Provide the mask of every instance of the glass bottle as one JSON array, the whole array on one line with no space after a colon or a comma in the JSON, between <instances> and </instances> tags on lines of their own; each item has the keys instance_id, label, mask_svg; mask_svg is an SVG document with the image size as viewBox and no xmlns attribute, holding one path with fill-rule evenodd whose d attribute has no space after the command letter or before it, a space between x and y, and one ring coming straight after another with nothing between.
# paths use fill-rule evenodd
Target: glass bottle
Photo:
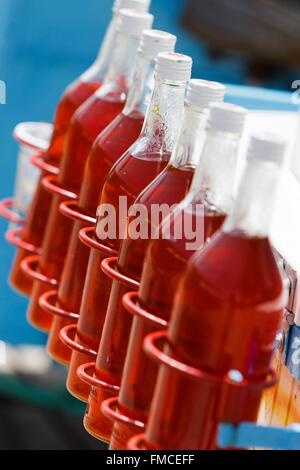
<instances>
[{"instance_id":1,"label":"glass bottle","mask_svg":"<svg viewBox=\"0 0 300 470\"><path fill-rule=\"evenodd\" d=\"M196 250L200 250L203 243L208 240L221 225L232 204L234 182L240 141L246 113L244 109L230 104L212 103L207 132L207 136L201 157L189 192L185 198L164 221L159 233L159 238L151 242L145 260L137 302L157 321L150 324L141 317L134 316L118 402L118 410L130 419L146 423L157 373L157 366L143 353L143 340L147 334L161 327L161 323L169 320L174 298L180 277L189 259ZM127 440L138 430L133 427L115 423L111 445L111 449L125 449ZM197 231L197 227L204 228L204 233L200 230L200 237L188 239L185 227L191 217L193 229ZM219 128L219 114L226 124L226 132ZM227 124L232 115L238 115L231 126ZM170 236L163 239L162 234L170 227ZM183 236L177 235L174 229L178 225Z\"/></svg>"},{"instance_id":2,"label":"glass bottle","mask_svg":"<svg viewBox=\"0 0 300 470\"><path fill-rule=\"evenodd\" d=\"M173 51L176 43L176 37L168 33L154 30L144 31L141 44L140 59L133 85L128 97L127 103L124 110L104 132L99 137L96 141L89 156L84 178L84 182L79 200L80 211L95 214L101 189L110 169L117 160L130 146L138 137L141 131L146 110L153 90L155 65L157 54L162 51ZM79 231L85 226L84 222L77 221L74 225L61 283L58 294L59 303L70 311L79 311L82 292L84 284L90 249L81 242L78 236ZM80 316L76 340L87 349L97 350L100 341L97 311L91 311L85 308ZM77 375L78 366L88 361L90 356L73 351L68 377L67 386L69 391L78 398L87 400L89 393L89 387L80 380ZM61 323L57 317L56 324Z\"/></svg>"},{"instance_id":3,"label":"glass bottle","mask_svg":"<svg viewBox=\"0 0 300 470\"><path fill-rule=\"evenodd\" d=\"M133 78L134 66L141 34L145 27L151 26L153 19L152 15L144 13L138 13L132 10L121 10L119 23L120 31L115 52L108 73L100 90L83 105L75 114L66 141L66 146L61 165L60 173L57 179L58 186L71 191L79 192L80 184L83 179L84 168L91 146L98 133L105 129L124 107L124 99L127 94L128 88ZM54 194L43 243L43 251L39 259L39 271L49 279L59 280L61 275L67 246L71 232L73 221L60 214L59 207L66 197L60 194ZM44 312L39 305L39 296L51 288L50 283L42 282L36 280L33 287L32 296L28 311L28 319L33 326L48 332L52 321L52 316ZM124 57L126 51L127 57L133 56L129 66ZM94 173L98 169L94 164ZM73 133L75 128L78 133Z\"/></svg>"},{"instance_id":4,"label":"glass bottle","mask_svg":"<svg viewBox=\"0 0 300 470\"><path fill-rule=\"evenodd\" d=\"M236 423L241 422L255 422L264 386L267 382L275 337L287 299L280 272L268 235L279 175L285 149L285 142L275 135L260 133L251 138L247 162L233 209L223 227L203 250L193 256L180 282L167 334L164 351L169 357L178 361L183 369L189 366L194 369L185 374L167 365L160 365L145 439L147 448L164 449L217 449L216 435L220 422ZM226 394L220 393L224 388L224 378L226 374L237 381L247 381L250 386L233 387L228 385ZM195 379L196 371L202 371L202 378ZM170 401L170 388L173 392Z\"/></svg>"},{"instance_id":5,"label":"glass bottle","mask_svg":"<svg viewBox=\"0 0 300 470\"><path fill-rule=\"evenodd\" d=\"M105 56L110 53L108 70L98 91L82 102L78 102L77 111L73 108L72 119L69 115L68 131L64 136L64 147L61 146L59 157L60 171L57 184L77 194L82 175L84 160L93 141L99 133L123 108L128 88L131 82L136 58L140 35L143 29L152 26L153 16L145 13L135 13L136 18L132 20L141 25L139 29L132 25L130 32L127 25L129 21L125 21L126 13L125 9L118 11L116 23L117 30L115 39L112 43L113 48L108 51L108 44L104 48ZM50 211L53 197L45 188L42 183L48 173L42 172L38 186L34 196L22 234L23 241L37 248L41 248L48 220L44 215ZM26 249L19 249L17 253L10 278L12 285L23 293L31 294L32 282L23 272L20 265L23 259L30 254ZM99 68L95 66L88 72L86 77L91 77ZM130 11L134 14L134 10L127 10L127 17ZM104 60L102 59L102 70L104 70ZM98 60L104 57L101 53ZM52 162L46 158L47 164ZM124 58L127 53L127 62ZM137 29L138 33L133 37Z\"/></svg>"},{"instance_id":6,"label":"glass bottle","mask_svg":"<svg viewBox=\"0 0 300 470\"><path fill-rule=\"evenodd\" d=\"M111 167L139 136L143 123L145 114L153 89L155 58L160 49L174 49L176 37L160 31L146 30L143 34L139 61L132 89L129 94L127 103L124 110L99 136L95 142L89 155L86 166L77 209L83 214L95 215L99 198L103 185ZM75 221L73 228L58 292L58 305L68 312L79 312L81 300L85 279L90 249L79 240L78 235L79 231L86 226L87 222ZM69 321L56 317L53 323L47 349L53 357L66 363L70 361L71 351L63 345L59 338L59 332ZM93 316L91 322L95 321Z\"/></svg>"},{"instance_id":7,"label":"glass bottle","mask_svg":"<svg viewBox=\"0 0 300 470\"><path fill-rule=\"evenodd\" d=\"M189 57L179 54L165 52L158 55L158 59L155 85L152 98L141 134L135 143L113 167L104 185L97 213L96 237L107 247L118 250L125 233L119 221L127 216L127 211L122 210L120 197L125 197L128 209L133 204L137 196L165 167L169 161L176 142L183 111L186 86L191 74L192 61ZM99 326L104 322L111 286L111 282L101 270L100 264L108 256L103 252L91 251L81 309L92 309L98 314ZM117 351L121 361L117 365L115 361L116 369L110 371L106 357L111 359L114 349L111 338L116 339L122 333L116 329L113 336L111 330L116 325L105 321L96 366L96 375L99 379L112 384L119 381L118 365L122 366L121 359L122 351ZM109 439L112 426L101 414L100 407L102 400L107 397L107 391L103 388L98 388L91 392L85 420L85 427L93 434L104 440ZM101 208L108 203L116 208L116 232L117 236L113 233L107 237L101 227L102 223Z\"/></svg>"}]
</instances>

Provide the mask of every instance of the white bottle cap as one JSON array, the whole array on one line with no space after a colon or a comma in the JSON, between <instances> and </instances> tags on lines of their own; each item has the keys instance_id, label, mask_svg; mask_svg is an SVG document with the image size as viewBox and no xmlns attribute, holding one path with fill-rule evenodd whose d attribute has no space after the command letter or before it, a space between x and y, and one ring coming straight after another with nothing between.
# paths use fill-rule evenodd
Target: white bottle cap
<instances>
[{"instance_id":1,"label":"white bottle cap","mask_svg":"<svg viewBox=\"0 0 300 470\"><path fill-rule=\"evenodd\" d=\"M142 34L143 30L151 28L154 20L154 16L149 13L138 12L134 10L126 9L120 9L120 23L119 27L120 31L130 36L138 37Z\"/></svg>"},{"instance_id":2,"label":"white bottle cap","mask_svg":"<svg viewBox=\"0 0 300 470\"><path fill-rule=\"evenodd\" d=\"M192 79L189 83L187 91L186 104L192 106L199 108L209 108L211 102L223 102L226 89L225 86L220 83L216 82L199 79Z\"/></svg>"},{"instance_id":3,"label":"white bottle cap","mask_svg":"<svg viewBox=\"0 0 300 470\"><path fill-rule=\"evenodd\" d=\"M287 146L287 142L283 137L271 132L258 132L253 134L250 141L247 158L249 160L254 160L270 161L276 163L280 165L284 159Z\"/></svg>"},{"instance_id":4,"label":"white bottle cap","mask_svg":"<svg viewBox=\"0 0 300 470\"><path fill-rule=\"evenodd\" d=\"M132 9L141 12L146 12L149 10L150 6L151 0L115 0L115 2L113 8L113 12L116 13L121 9L123 8Z\"/></svg>"},{"instance_id":5,"label":"white bottle cap","mask_svg":"<svg viewBox=\"0 0 300 470\"><path fill-rule=\"evenodd\" d=\"M221 103L215 102L210 104L210 113L208 121L208 127L217 131L223 132L234 133L242 133L244 126L247 113L247 109L243 107L228 103Z\"/></svg>"},{"instance_id":6,"label":"white bottle cap","mask_svg":"<svg viewBox=\"0 0 300 470\"><path fill-rule=\"evenodd\" d=\"M155 58L160 52L167 51L173 52L174 51L177 39L176 36L166 32L157 30L153 30L144 30L142 36L140 47L141 53L146 56Z\"/></svg>"},{"instance_id":7,"label":"white bottle cap","mask_svg":"<svg viewBox=\"0 0 300 470\"><path fill-rule=\"evenodd\" d=\"M175 81L181 81L185 82L190 80L192 68L192 61L191 57L173 52L162 52L158 54L157 61L157 65L156 72L159 77L166 80Z\"/></svg>"}]
</instances>

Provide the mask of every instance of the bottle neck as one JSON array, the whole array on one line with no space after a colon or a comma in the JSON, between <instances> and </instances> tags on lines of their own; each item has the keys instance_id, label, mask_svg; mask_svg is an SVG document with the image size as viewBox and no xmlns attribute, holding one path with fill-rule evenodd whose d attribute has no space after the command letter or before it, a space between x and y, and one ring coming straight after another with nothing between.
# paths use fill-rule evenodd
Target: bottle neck
<instances>
[{"instance_id":1,"label":"bottle neck","mask_svg":"<svg viewBox=\"0 0 300 470\"><path fill-rule=\"evenodd\" d=\"M191 189L187 197L189 202L204 204L208 210L224 214L228 214L232 208L233 198L233 192L240 138L240 134L235 134L219 132L209 129L207 132L207 137L204 145L202 154L192 184Z\"/></svg>"},{"instance_id":2,"label":"bottle neck","mask_svg":"<svg viewBox=\"0 0 300 470\"><path fill-rule=\"evenodd\" d=\"M133 80L133 84L130 88L127 99L125 107L123 113L127 115L139 114L140 115L145 116L148 107L150 102L151 96L154 86L154 74L155 70L156 62L155 58L145 56L143 53L140 53L136 70Z\"/></svg>"},{"instance_id":3,"label":"bottle neck","mask_svg":"<svg viewBox=\"0 0 300 470\"><path fill-rule=\"evenodd\" d=\"M196 167L198 164L205 140L207 119L209 114L208 109L200 109L186 104L178 139L173 153L170 162L171 165L177 168L188 167Z\"/></svg>"},{"instance_id":4,"label":"bottle neck","mask_svg":"<svg viewBox=\"0 0 300 470\"><path fill-rule=\"evenodd\" d=\"M97 57L95 61L91 66L81 77L82 81L91 82L101 82L103 81L108 70L109 65L114 49L118 32L118 28L120 21L120 16L117 10L113 15L102 42Z\"/></svg>"},{"instance_id":5,"label":"bottle neck","mask_svg":"<svg viewBox=\"0 0 300 470\"><path fill-rule=\"evenodd\" d=\"M116 39L113 53L110 60L110 64L102 85L98 92L95 92L99 98L112 99L110 100L119 101L126 100L128 90L132 82L135 69L140 38L135 36L130 36L121 32L119 32Z\"/></svg>"},{"instance_id":6,"label":"bottle neck","mask_svg":"<svg viewBox=\"0 0 300 470\"><path fill-rule=\"evenodd\" d=\"M238 231L249 237L255 237L264 238L268 236L272 218L273 209L277 191L279 172L279 166L272 162L253 160L249 160L246 165L231 215L228 218L223 229L227 232Z\"/></svg>"},{"instance_id":7,"label":"bottle neck","mask_svg":"<svg viewBox=\"0 0 300 470\"><path fill-rule=\"evenodd\" d=\"M172 154L177 138L184 108L185 90L186 82L170 82L156 78L154 88L140 137L138 141L138 150L151 153L161 153Z\"/></svg>"}]
</instances>

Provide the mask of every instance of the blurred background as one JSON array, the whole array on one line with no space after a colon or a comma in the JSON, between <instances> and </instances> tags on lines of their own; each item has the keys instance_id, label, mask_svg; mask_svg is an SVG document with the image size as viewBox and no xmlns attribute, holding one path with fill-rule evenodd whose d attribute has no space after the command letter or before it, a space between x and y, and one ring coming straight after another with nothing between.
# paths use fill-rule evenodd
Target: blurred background
<instances>
[{"instance_id":1,"label":"blurred background","mask_svg":"<svg viewBox=\"0 0 300 470\"><path fill-rule=\"evenodd\" d=\"M188 0L152 0L151 10L155 17L155 28L172 32L178 36L177 51L191 55L194 60L193 76L229 83L227 99L254 109L284 110L291 111L297 109L291 100L291 83L300 77L300 0ZM1 148L0 199L12 195L16 165L17 145L11 136L15 124L22 121L51 121L60 95L65 87L92 63L96 55L111 14L112 0L0 0L0 79L6 83L6 105L0 105L0 136ZM15 250L2 240L8 225L0 218L0 449L78 449L101 448L100 444L88 436L82 428L82 415L84 408L66 393L64 383L65 369L53 365L47 357L36 353L45 342L45 338L26 323L25 315L27 300L13 292L7 285L7 277Z\"/></svg>"}]
</instances>

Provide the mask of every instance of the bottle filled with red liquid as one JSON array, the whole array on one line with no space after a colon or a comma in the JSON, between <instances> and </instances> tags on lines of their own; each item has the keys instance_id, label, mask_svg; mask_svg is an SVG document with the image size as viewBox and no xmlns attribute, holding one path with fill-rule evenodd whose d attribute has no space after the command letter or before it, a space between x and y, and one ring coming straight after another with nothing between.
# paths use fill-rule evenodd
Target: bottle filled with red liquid
<instances>
[{"instance_id":1,"label":"bottle filled with red liquid","mask_svg":"<svg viewBox=\"0 0 300 470\"><path fill-rule=\"evenodd\" d=\"M148 143L149 125L149 118L153 119L154 112L151 111L145 125L141 137L135 145L134 150L138 148L137 153L141 151L141 159L135 156L131 156L129 151L123 156L119 163L115 165L114 170L112 170L105 184L106 188L111 187L112 183L116 187L114 199L105 201L111 204L116 204L117 209L119 196L117 191L120 191L120 197L125 188L121 186L123 176L130 179L128 192L130 197L129 201L135 198L134 185L137 185L137 192L146 185L155 176L163 169L169 157L168 151L165 155L157 153L150 154L149 158L143 158L143 150L142 143L144 146ZM60 329L69 322L57 318L52 326L51 333L48 343L48 349L53 356L52 351L55 351L55 356L58 360L60 354L65 363L70 357L70 350L63 345L59 338ZM107 299L102 294L100 289L93 289L84 299L84 310L88 310L90 315L91 308L96 314L99 310L99 306L96 302L105 301L105 314L106 309ZM100 243L101 250L97 249L93 249L90 258L95 256L95 263L96 269L100 266L97 261L103 259L102 246ZM112 250L113 248L107 244L104 248L104 252L107 257L107 250ZM69 306L74 299L73 295L66 300ZM63 289L67 285L64 283L66 270L65 269L62 281ZM137 179L137 174L146 167L148 168ZM178 55L171 56L173 61L178 59ZM186 56L181 56L180 61L184 62ZM114 244L119 243L119 238L113 240ZM155 99L157 99L158 92L157 87L155 94ZM103 282L107 283L107 279L105 275ZM175 87L174 94L178 90ZM157 116L157 110L155 110L155 116ZM124 214L128 214L126 208ZM105 196L109 191L106 189ZM183 92L184 94L184 86L182 84ZM70 267L67 263L65 267ZM57 352L60 347L59 355ZM62 293L65 295L65 289Z\"/></svg>"},{"instance_id":2,"label":"bottle filled with red liquid","mask_svg":"<svg viewBox=\"0 0 300 470\"><path fill-rule=\"evenodd\" d=\"M99 138L94 145L86 169L84 183L79 201L80 209L96 211L99 195L96 190L101 188L108 173L113 164L129 147L138 137L141 131L146 110L150 100L154 82L154 73L157 54L162 51L173 51L176 43L176 37L168 33L155 30L145 30L142 37L140 51L140 57L134 81L124 111ZM67 256L64 272L68 274L67 283L63 274L58 296L59 302L70 309L70 298L72 303L72 310L79 309L82 289L84 285L86 271L90 249L79 240L78 233L85 225L79 221L74 225L69 252L73 256ZM99 334L99 319L97 315L97 311L85 309L80 316L75 340L85 348L97 351L100 339ZM70 366L67 384L68 390L78 398L87 401L89 393L89 386L80 380L77 374L77 368L91 359L89 355L73 351ZM95 170L92 171L92 162L94 158L99 162L98 181L95 180ZM74 284L78 287L76 292L70 292ZM63 322L57 319L56 324ZM59 330L63 327L61 323Z\"/></svg>"},{"instance_id":3,"label":"bottle filled with red liquid","mask_svg":"<svg viewBox=\"0 0 300 470\"><path fill-rule=\"evenodd\" d=\"M128 217L127 236L122 243L118 260L116 259L118 271L133 281L140 282L145 253L151 239L155 235L162 218L170 212L175 204L179 203L184 198L188 191L193 177L195 168L199 160L204 139L208 108L210 101L222 101L225 89L221 84L199 80L191 80L188 88L184 115L178 140L171 159L169 163L161 174L139 195L135 202L136 207L142 206L143 210L141 223L138 227L139 232L130 230L135 222L135 215ZM126 311L122 304L123 295L134 288L134 284L126 284L115 277L112 287L106 318L106 322L111 325L112 336L115 330L119 330L123 333L106 340L108 345L115 353L107 369L113 371L115 381L120 383L132 320L132 316Z\"/></svg>"},{"instance_id":4,"label":"bottle filled with red liquid","mask_svg":"<svg viewBox=\"0 0 300 470\"><path fill-rule=\"evenodd\" d=\"M132 82L141 32L147 27L151 27L153 16L147 13L139 13L132 10L122 9L119 15L119 33L115 43L116 44L107 75L100 90L83 105L76 113L72 121L66 140L66 145L61 164L60 171L57 181L58 187L77 193L80 189L80 184L84 187L87 183L83 179L85 164L93 142L96 138L116 117L122 111L129 87ZM66 249L71 233L73 221L61 214L59 210L60 203L66 198L60 193L54 194L43 244L43 252L39 259L39 272L49 279L60 279L66 253ZM30 323L42 330L49 331L53 317L39 306L39 297L51 288L50 283L37 281L34 283L31 301L28 312L28 318ZM97 179L102 163L98 158L94 162L90 162L91 170L94 176L94 192L96 192L97 184Z\"/></svg>"},{"instance_id":5,"label":"bottle filled with red liquid","mask_svg":"<svg viewBox=\"0 0 300 470\"><path fill-rule=\"evenodd\" d=\"M96 214L99 197L106 178L112 166L133 143L137 138L141 131L147 106L153 90L153 81L155 62L154 56L151 52L151 47L156 50L160 48L173 50L176 37L160 31L144 30L141 41L140 56L133 82L124 111L99 135L92 148L87 161L77 209L77 214ZM64 266L60 285L57 296L57 304L67 312L79 312L82 293L84 285L91 243L95 243L93 234L91 234L88 247L82 243L78 236L79 231L85 228L88 221L78 219L74 224ZM48 345L48 350L53 357L65 363L69 362L71 357L71 350L62 343L59 338L60 330L74 320L68 313L67 318L55 317L51 330Z\"/></svg>"},{"instance_id":6,"label":"bottle filled with red liquid","mask_svg":"<svg viewBox=\"0 0 300 470\"><path fill-rule=\"evenodd\" d=\"M140 192L162 171L169 162L178 134L183 111L186 86L191 74L192 61L190 57L168 52L158 54L155 86L140 137L122 158L113 167L104 185L97 212L96 238L108 248L118 251L122 239L125 235L128 211ZM87 308L93 309L99 320L99 325L103 324L107 308L111 286L111 280L102 271L100 266L102 261L107 257L107 253L103 250L91 252L81 307L81 313ZM107 397L106 388L93 388L89 398L89 402L84 422L87 430L100 439L109 440L111 429L111 422L100 421L101 416L100 407L102 400ZM99 379L114 386L114 378L105 366L111 359L110 355L114 352L110 349L111 329L114 325L107 322L104 327L97 360L96 375ZM107 233L105 211L108 204L116 210L115 225L110 227ZM115 336L123 333L115 330Z\"/></svg>"},{"instance_id":7,"label":"bottle filled with red liquid","mask_svg":"<svg viewBox=\"0 0 300 470\"><path fill-rule=\"evenodd\" d=\"M189 259L196 250L200 250L203 245L221 225L232 204L234 182L239 144L245 117L245 109L219 103L211 105L211 113L208 124L206 140L190 191L181 203L164 220L159 230L159 237L151 242L145 260L139 293L134 296L140 311L149 313L147 317L134 316L123 373L119 397L116 405L120 414L127 417L128 425L116 420L112 434L111 449L126 449L127 440L140 430L132 425L136 420L146 426L158 368L143 352L143 340L147 334L166 325L169 319L175 295L180 277ZM214 114L221 114L224 120L235 111L240 120L240 128L234 127L233 132L221 132L215 125ZM199 142L199 135L193 134L194 141ZM217 93L220 88L212 84ZM132 316L127 312L127 318ZM176 227L180 229L177 234Z\"/></svg>"},{"instance_id":8,"label":"bottle filled with red liquid","mask_svg":"<svg viewBox=\"0 0 300 470\"><path fill-rule=\"evenodd\" d=\"M54 166L54 170L59 166L63 151L64 140L72 117L76 110L100 87L107 72L118 33L120 17L120 9L125 7L137 9L141 11L146 11L149 6L149 0L116 0L113 9L113 16L103 41L98 55L95 61L89 69L85 72L66 89L59 103L55 114L53 135L47 152L44 159L46 164ZM45 231L47 218L45 215L49 212L51 205L52 197L44 188L41 183L44 177L49 173L45 170L41 172L39 183L30 208L28 212L27 221L22 233L22 239L25 243L37 248L41 247ZM24 274L20 266L23 259L28 255L33 254L24 249L20 248L17 253L10 276L10 281L13 287L25 295L30 295L32 287L32 280Z\"/></svg>"},{"instance_id":9,"label":"bottle filled with red liquid","mask_svg":"<svg viewBox=\"0 0 300 470\"><path fill-rule=\"evenodd\" d=\"M286 143L275 135L262 133L252 137L246 166L233 210L223 227L203 250L193 256L180 281L162 355L158 343L159 336L163 341L164 335L147 337L145 345L149 353L161 363L150 412L150 418L145 437L145 447L152 449L217 449L216 437L219 424L223 422L236 424L240 422L256 422L261 397L269 374L274 340L287 298L280 273L268 235L277 184ZM226 377L239 376L244 385L238 387L223 383Z\"/></svg>"}]
</instances>

